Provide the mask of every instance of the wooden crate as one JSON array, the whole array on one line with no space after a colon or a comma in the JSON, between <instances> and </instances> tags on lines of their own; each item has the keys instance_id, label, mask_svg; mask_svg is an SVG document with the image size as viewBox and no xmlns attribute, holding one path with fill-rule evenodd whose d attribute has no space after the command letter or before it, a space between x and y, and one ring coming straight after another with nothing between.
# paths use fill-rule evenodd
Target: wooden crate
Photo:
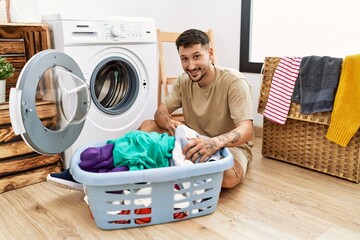
<instances>
[{"instance_id":1,"label":"wooden crate","mask_svg":"<svg viewBox=\"0 0 360 240\"><path fill-rule=\"evenodd\" d=\"M46 24L0 24L0 56L6 57L14 66L16 70L14 76L6 80L6 102L0 104L0 193L37 183L45 180L48 173L60 171L60 155L48 156L40 155L27 146L20 136L15 135L11 126L9 115L9 107L8 100L10 88L16 86L18 77L23 67L32 56L41 51L50 48L50 41L48 28ZM56 118L56 112L54 112L54 104L50 102L37 102L37 110L44 124L48 126L55 124Z\"/></svg>"},{"instance_id":2,"label":"wooden crate","mask_svg":"<svg viewBox=\"0 0 360 240\"><path fill-rule=\"evenodd\" d=\"M272 158L297 165L351 181L358 183L360 182L360 130L355 134L347 146L343 147L326 139L326 135L331 119L331 112L310 114L308 115L300 114L300 105L292 102L286 122L284 125L277 124L264 118L262 152L263 156ZM262 114L265 109L270 89L272 78L280 59L275 57L266 57L264 64L261 90L259 99L258 112Z\"/></svg>"},{"instance_id":3,"label":"wooden crate","mask_svg":"<svg viewBox=\"0 0 360 240\"><path fill-rule=\"evenodd\" d=\"M6 101L8 99L10 88L15 86L19 75L21 71L27 60L29 60L32 56L41 51L50 48L50 39L49 32L47 24L10 24L0 24L0 57L6 57L8 61L12 63L16 70L13 76L6 81Z\"/></svg>"}]
</instances>

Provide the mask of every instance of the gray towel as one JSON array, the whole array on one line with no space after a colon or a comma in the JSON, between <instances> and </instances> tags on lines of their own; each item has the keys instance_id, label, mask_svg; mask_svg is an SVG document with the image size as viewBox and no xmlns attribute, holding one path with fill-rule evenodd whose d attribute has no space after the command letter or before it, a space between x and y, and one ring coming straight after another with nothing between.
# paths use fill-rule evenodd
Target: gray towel
<instances>
[{"instance_id":1,"label":"gray towel","mask_svg":"<svg viewBox=\"0 0 360 240\"><path fill-rule=\"evenodd\" d=\"M342 62L342 58L334 58L327 56L322 57L318 56L308 56L302 58L300 65L300 72L295 84L294 91L292 97L292 101L300 104L300 112L303 114L310 114L318 112L325 112L332 111L336 91L340 75Z\"/></svg>"}]
</instances>

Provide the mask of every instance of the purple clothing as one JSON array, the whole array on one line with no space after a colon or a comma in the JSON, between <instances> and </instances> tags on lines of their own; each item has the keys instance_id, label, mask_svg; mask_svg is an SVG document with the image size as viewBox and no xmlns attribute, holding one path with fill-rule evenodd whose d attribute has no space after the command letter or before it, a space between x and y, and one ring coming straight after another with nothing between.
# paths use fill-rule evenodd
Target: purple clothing
<instances>
[{"instance_id":1,"label":"purple clothing","mask_svg":"<svg viewBox=\"0 0 360 240\"><path fill-rule=\"evenodd\" d=\"M104 145L100 147L90 147L86 149L80 154L80 158L81 162L79 163L79 167L84 170L86 171L93 172L111 172L124 171L128 171L128 167L127 166L117 167L114 166L113 156L113 152L114 144L110 143Z\"/></svg>"}]
</instances>

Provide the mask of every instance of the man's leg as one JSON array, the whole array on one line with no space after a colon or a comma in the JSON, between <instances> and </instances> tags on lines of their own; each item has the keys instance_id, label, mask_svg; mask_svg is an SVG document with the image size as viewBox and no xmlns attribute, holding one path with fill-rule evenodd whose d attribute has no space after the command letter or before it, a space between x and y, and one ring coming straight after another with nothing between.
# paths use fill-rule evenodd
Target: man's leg
<instances>
[{"instance_id":1,"label":"man's leg","mask_svg":"<svg viewBox=\"0 0 360 240\"><path fill-rule=\"evenodd\" d=\"M138 130L140 130L146 132L154 132L163 133L167 132L167 131L159 127L157 123L153 120L145 120L141 125Z\"/></svg>"},{"instance_id":2,"label":"man's leg","mask_svg":"<svg viewBox=\"0 0 360 240\"><path fill-rule=\"evenodd\" d=\"M232 154L234 159L234 164L231 168L224 171L223 181L222 184L222 188L230 188L234 187L240 183L245 176L247 171L248 164L248 160L244 154L240 149L233 147L229 148L228 148Z\"/></svg>"}]
</instances>

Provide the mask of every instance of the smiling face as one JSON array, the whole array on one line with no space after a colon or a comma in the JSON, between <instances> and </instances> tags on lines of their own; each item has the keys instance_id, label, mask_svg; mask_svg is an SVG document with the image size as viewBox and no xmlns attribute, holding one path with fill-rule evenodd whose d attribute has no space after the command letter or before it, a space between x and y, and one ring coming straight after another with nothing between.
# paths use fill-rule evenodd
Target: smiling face
<instances>
[{"instance_id":1,"label":"smiling face","mask_svg":"<svg viewBox=\"0 0 360 240\"><path fill-rule=\"evenodd\" d=\"M200 87L205 87L211 82L214 77L214 67L211 62L212 50L208 45L203 46L200 44L194 44L188 47L180 46L178 50L183 70L187 73L191 81L198 83Z\"/></svg>"}]
</instances>

